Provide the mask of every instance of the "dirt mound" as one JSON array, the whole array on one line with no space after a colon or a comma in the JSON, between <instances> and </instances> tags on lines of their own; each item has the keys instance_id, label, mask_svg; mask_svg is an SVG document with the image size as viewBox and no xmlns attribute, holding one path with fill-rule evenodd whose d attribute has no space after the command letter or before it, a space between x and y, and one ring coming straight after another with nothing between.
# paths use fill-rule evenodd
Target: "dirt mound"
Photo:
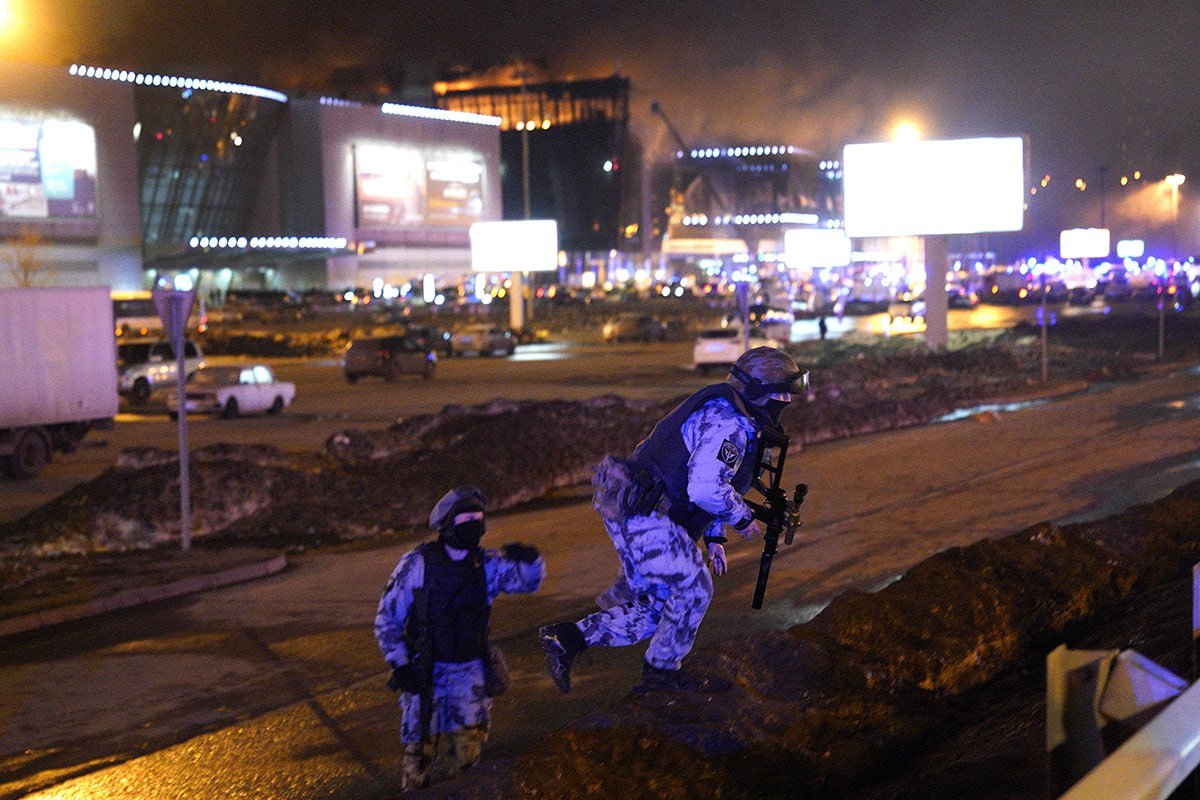
<instances>
[{"instance_id":1,"label":"dirt mound","mask_svg":"<svg viewBox=\"0 0 1200 800\"><path fill-rule=\"evenodd\" d=\"M193 540L304 547L424 527L428 510L449 487L469 482L484 488L494 509L506 509L544 496L556 488L587 482L592 467L607 453L627 454L674 402L658 404L602 396L588 401L516 402L501 400L470 407L448 406L439 413L414 417L382 430L346 430L330 438L322 451L295 456L267 447L217 445L193 451L191 465ZM813 391L786 410L781 421L797 444L809 443L927 422L971 403L1030 388L1030 366L1037 363L1029 342L1019 338L998 344L991 342L944 352L931 352L911 341L862 344L849 340L796 354L802 362L813 367ZM35 560L43 557L138 550L168 545L180 537L177 453L165 449L123 452L116 467L0 530L0 562ZM1100 369L1114 375L1132 369L1132 361L1073 351L1059 354L1062 373ZM38 570L27 563L2 568L12 579Z\"/></svg>"},{"instance_id":2,"label":"dirt mound","mask_svg":"<svg viewBox=\"0 0 1200 800\"><path fill-rule=\"evenodd\" d=\"M951 705L1000 677L1037 663L1067 634L1132 596L1186 574L1200 553L1200 483L1196 481L1160 501L1097 523L1056 527L1045 524L1002 539L944 551L923 562L896 583L872 595L855 592L840 597L811 622L790 629L730 639L688 656L685 671L728 679L734 688L718 695L663 693L628 697L553 734L508 773L485 785L455 787L456 797L622 798L688 798L855 797L893 772L943 732ZM1030 798L1042 796L1040 770L1026 777ZM955 785L969 796L979 796L960 781ZM994 780L988 773L979 773L977 782Z\"/></svg>"}]
</instances>

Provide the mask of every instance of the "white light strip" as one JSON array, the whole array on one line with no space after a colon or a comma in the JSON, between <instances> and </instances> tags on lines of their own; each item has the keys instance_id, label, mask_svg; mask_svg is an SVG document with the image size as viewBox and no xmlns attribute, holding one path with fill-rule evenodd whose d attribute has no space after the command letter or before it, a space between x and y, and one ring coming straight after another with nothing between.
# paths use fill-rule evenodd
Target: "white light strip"
<instances>
[{"instance_id":1,"label":"white light strip","mask_svg":"<svg viewBox=\"0 0 1200 800\"><path fill-rule=\"evenodd\" d=\"M337 107L361 107L365 104L359 102L345 99L323 96L319 98L319 104Z\"/></svg>"},{"instance_id":2,"label":"white light strip","mask_svg":"<svg viewBox=\"0 0 1200 800\"><path fill-rule=\"evenodd\" d=\"M189 247L197 249L243 249L248 247L252 249L275 249L279 248L323 250L338 249L347 249L348 240L341 237L277 237L193 236L189 242Z\"/></svg>"},{"instance_id":3,"label":"white light strip","mask_svg":"<svg viewBox=\"0 0 1200 800\"><path fill-rule=\"evenodd\" d=\"M817 214L789 212L778 214L743 214L718 216L711 218L704 214L696 214L686 215L681 222L686 226L702 226L710 224L717 225L733 225L786 224L815 225L820 221Z\"/></svg>"},{"instance_id":4,"label":"white light strip","mask_svg":"<svg viewBox=\"0 0 1200 800\"><path fill-rule=\"evenodd\" d=\"M755 156L769 156L788 155L807 152L802 149L788 145L779 145L777 146L743 146L727 148L714 148L694 149L690 151L690 159L719 158L735 158ZM683 151L677 151L676 156L681 159L685 156Z\"/></svg>"},{"instance_id":5,"label":"white light strip","mask_svg":"<svg viewBox=\"0 0 1200 800\"><path fill-rule=\"evenodd\" d=\"M393 103L384 103L381 107L382 113L420 118L462 122L499 127L502 121L500 117L426 107L402 105Z\"/></svg>"},{"instance_id":6,"label":"white light strip","mask_svg":"<svg viewBox=\"0 0 1200 800\"><path fill-rule=\"evenodd\" d=\"M284 103L288 101L287 95L277 91L248 85L203 79L151 74L76 64L72 64L68 69L70 75L105 80L112 80L149 86L156 86L249 95Z\"/></svg>"}]
</instances>

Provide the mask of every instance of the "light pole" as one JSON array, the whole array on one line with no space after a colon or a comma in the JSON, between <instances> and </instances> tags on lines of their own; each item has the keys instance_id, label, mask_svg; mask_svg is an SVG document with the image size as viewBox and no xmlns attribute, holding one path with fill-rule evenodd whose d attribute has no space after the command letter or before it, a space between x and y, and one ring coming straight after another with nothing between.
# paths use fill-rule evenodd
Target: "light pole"
<instances>
[{"instance_id":1,"label":"light pole","mask_svg":"<svg viewBox=\"0 0 1200 800\"><path fill-rule=\"evenodd\" d=\"M519 63L514 76L520 80L520 110L521 118L516 124L521 133L522 157L523 213L525 220L529 220L531 215L529 147L529 134L530 122L527 107L527 81L530 73L523 63ZM518 334L523 330L525 321L524 294L524 272L516 271L511 275L510 325Z\"/></svg>"},{"instance_id":2,"label":"light pole","mask_svg":"<svg viewBox=\"0 0 1200 800\"><path fill-rule=\"evenodd\" d=\"M1171 187L1172 195L1172 225L1171 229L1172 247L1172 255L1173 259L1178 260L1177 229L1179 205L1179 187L1184 183L1186 179L1184 175L1179 173L1174 173L1166 176L1165 181Z\"/></svg>"},{"instance_id":3,"label":"light pole","mask_svg":"<svg viewBox=\"0 0 1200 800\"><path fill-rule=\"evenodd\" d=\"M1177 236L1179 205L1179 188L1185 181L1185 176L1180 173L1172 173L1165 178L1172 191L1172 221L1171 234L1173 259L1178 263L1178 249ZM1159 328L1158 351L1158 360L1163 361L1165 353L1165 305L1166 295L1165 286L1160 286L1158 294Z\"/></svg>"}]
</instances>

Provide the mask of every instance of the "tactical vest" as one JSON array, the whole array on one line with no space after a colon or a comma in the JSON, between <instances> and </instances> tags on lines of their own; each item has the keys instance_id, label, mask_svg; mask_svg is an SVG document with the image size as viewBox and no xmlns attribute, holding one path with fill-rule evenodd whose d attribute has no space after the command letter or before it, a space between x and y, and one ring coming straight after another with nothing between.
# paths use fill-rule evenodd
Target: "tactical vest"
<instances>
[{"instance_id":1,"label":"tactical vest","mask_svg":"<svg viewBox=\"0 0 1200 800\"><path fill-rule=\"evenodd\" d=\"M490 613L482 551L477 549L459 561L450 560L440 542L427 542L420 547L425 569L423 587L428 602L426 619L435 663L461 663L481 658L486 654ZM422 638L417 630L415 640Z\"/></svg>"},{"instance_id":2,"label":"tactical vest","mask_svg":"<svg viewBox=\"0 0 1200 800\"><path fill-rule=\"evenodd\" d=\"M751 489L761 455L761 429L763 423L750 412L734 388L726 382L705 387L686 399L659 421L649 435L635 449L633 459L664 483L664 493L670 504L667 514L670 519L687 530L693 539L698 539L716 519L713 515L690 501L687 492L689 452L684 442L682 429L687 418L705 403L718 397L727 400L738 413L754 421L755 435L750 438L746 452L742 453L741 463L731 482L733 489L743 496Z\"/></svg>"}]
</instances>

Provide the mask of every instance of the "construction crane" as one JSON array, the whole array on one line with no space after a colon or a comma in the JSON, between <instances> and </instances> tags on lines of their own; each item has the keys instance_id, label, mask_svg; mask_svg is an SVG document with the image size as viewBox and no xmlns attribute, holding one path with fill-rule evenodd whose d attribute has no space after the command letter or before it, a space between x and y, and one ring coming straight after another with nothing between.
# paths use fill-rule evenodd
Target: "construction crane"
<instances>
[{"instance_id":1,"label":"construction crane","mask_svg":"<svg viewBox=\"0 0 1200 800\"><path fill-rule=\"evenodd\" d=\"M677 144L682 154L682 159L690 163L693 159L691 155L691 149L668 118L657 101L651 100L651 112L659 117L663 122L668 131ZM730 212L730 204L704 171L699 171L699 178L724 212Z\"/></svg>"},{"instance_id":2,"label":"construction crane","mask_svg":"<svg viewBox=\"0 0 1200 800\"><path fill-rule=\"evenodd\" d=\"M691 157L692 150L684 140L665 113L657 101L651 100L651 112L659 117L678 146L682 155L682 160L690 163L695 160ZM699 180L724 214L734 214L735 210L708 173L702 169L697 169ZM734 223L733 227L751 253L756 253L759 239L758 232L750 226L738 225ZM740 159L730 156L731 160L741 163Z\"/></svg>"},{"instance_id":3,"label":"construction crane","mask_svg":"<svg viewBox=\"0 0 1200 800\"><path fill-rule=\"evenodd\" d=\"M742 280L737 287L737 308L742 321L742 351L749 349L751 333L749 310L750 300L750 286ZM693 162L692 151L656 101L651 101L651 111L660 118L681 150L681 159L689 163ZM712 198L726 215L732 215L735 211L705 169L697 169L697 176ZM753 226L734 224L732 226L751 254L756 254L758 250L759 233ZM740 164L742 160L731 156L730 159Z\"/></svg>"}]
</instances>

